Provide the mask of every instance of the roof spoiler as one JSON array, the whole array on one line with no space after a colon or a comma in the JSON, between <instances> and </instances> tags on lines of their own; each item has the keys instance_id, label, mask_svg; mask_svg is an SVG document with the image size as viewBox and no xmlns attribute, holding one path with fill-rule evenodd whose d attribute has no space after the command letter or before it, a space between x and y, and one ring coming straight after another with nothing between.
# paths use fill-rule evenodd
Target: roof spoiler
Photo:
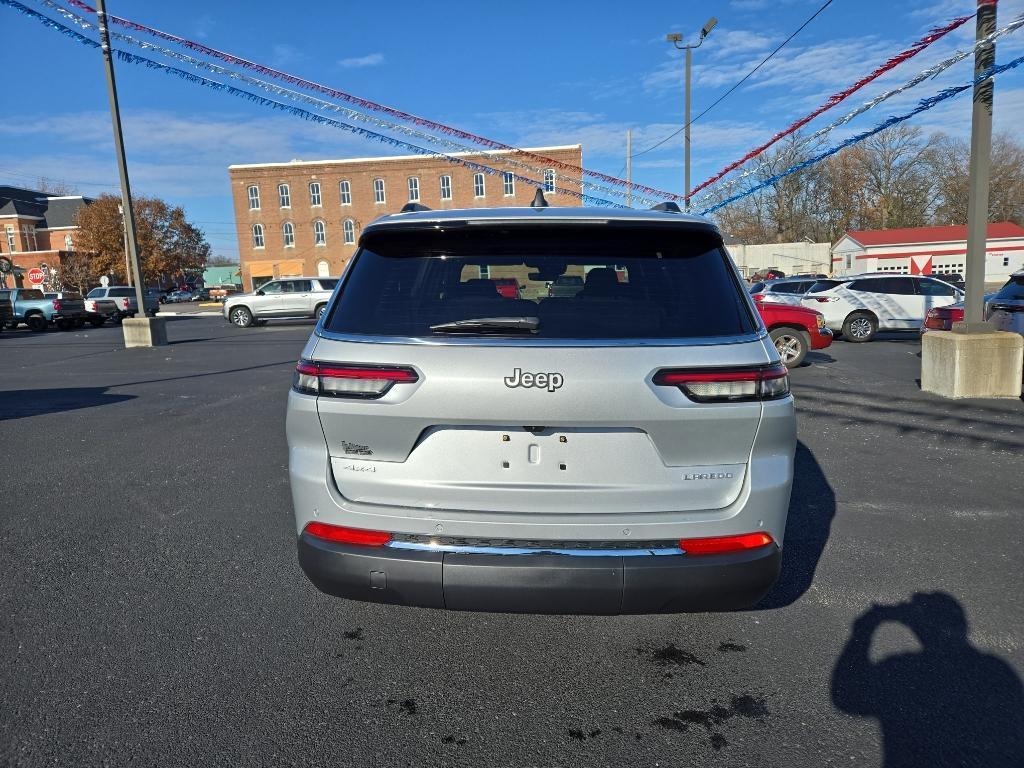
<instances>
[{"instance_id":1,"label":"roof spoiler","mask_svg":"<svg viewBox=\"0 0 1024 768\"><path fill-rule=\"evenodd\" d=\"M534 199L531 201L530 208L542 208L549 207L549 204L545 198L542 188L538 187L535 194Z\"/></svg>"},{"instance_id":2,"label":"roof spoiler","mask_svg":"<svg viewBox=\"0 0 1024 768\"><path fill-rule=\"evenodd\" d=\"M428 207L419 203L413 202L409 202L402 206L400 213L428 211L433 210Z\"/></svg>"},{"instance_id":3,"label":"roof spoiler","mask_svg":"<svg viewBox=\"0 0 1024 768\"><path fill-rule=\"evenodd\" d=\"M682 213L682 211L677 203L669 201L667 202L662 202L652 206L650 210L673 213Z\"/></svg>"}]
</instances>

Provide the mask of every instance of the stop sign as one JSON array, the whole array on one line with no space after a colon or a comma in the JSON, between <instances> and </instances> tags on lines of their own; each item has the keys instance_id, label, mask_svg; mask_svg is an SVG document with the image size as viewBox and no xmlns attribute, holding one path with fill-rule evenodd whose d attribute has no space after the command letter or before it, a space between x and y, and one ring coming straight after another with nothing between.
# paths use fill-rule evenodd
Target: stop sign
<instances>
[{"instance_id":1,"label":"stop sign","mask_svg":"<svg viewBox=\"0 0 1024 768\"><path fill-rule=\"evenodd\" d=\"M32 285L39 285L43 283L45 278L45 275L42 269L38 268L31 268L28 272L28 279Z\"/></svg>"}]
</instances>

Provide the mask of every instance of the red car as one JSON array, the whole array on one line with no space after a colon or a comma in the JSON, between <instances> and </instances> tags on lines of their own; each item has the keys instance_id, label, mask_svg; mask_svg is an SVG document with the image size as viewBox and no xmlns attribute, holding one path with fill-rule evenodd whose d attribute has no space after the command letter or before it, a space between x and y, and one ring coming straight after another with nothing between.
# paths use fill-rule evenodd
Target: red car
<instances>
[{"instance_id":1,"label":"red car","mask_svg":"<svg viewBox=\"0 0 1024 768\"><path fill-rule=\"evenodd\" d=\"M784 304L754 301L756 306L773 342L778 350L783 363L788 368L795 368L802 364L809 351L827 348L833 341L832 332L824 326L824 316L820 312L804 307Z\"/></svg>"},{"instance_id":2,"label":"red car","mask_svg":"<svg viewBox=\"0 0 1024 768\"><path fill-rule=\"evenodd\" d=\"M935 307L928 310L922 332L929 330L952 330L953 323L963 321L964 317L964 306L962 302L956 304L942 307Z\"/></svg>"},{"instance_id":3,"label":"red car","mask_svg":"<svg viewBox=\"0 0 1024 768\"><path fill-rule=\"evenodd\" d=\"M498 293L505 298L512 298L516 299L520 298L520 287L517 279L513 278L492 278L492 281L495 285Z\"/></svg>"}]
</instances>

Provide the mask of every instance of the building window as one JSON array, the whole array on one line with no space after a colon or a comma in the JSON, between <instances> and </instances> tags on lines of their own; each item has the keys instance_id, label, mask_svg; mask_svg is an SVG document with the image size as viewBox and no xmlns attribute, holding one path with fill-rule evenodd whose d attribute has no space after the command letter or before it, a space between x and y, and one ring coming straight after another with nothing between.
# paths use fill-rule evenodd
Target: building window
<instances>
[{"instance_id":1,"label":"building window","mask_svg":"<svg viewBox=\"0 0 1024 768\"><path fill-rule=\"evenodd\" d=\"M321 200L321 188L319 182L312 182L309 184L310 204L314 207L319 207L322 205Z\"/></svg>"},{"instance_id":2,"label":"building window","mask_svg":"<svg viewBox=\"0 0 1024 768\"><path fill-rule=\"evenodd\" d=\"M452 200L452 179L450 175L442 175L440 178L440 195L442 200Z\"/></svg>"},{"instance_id":3,"label":"building window","mask_svg":"<svg viewBox=\"0 0 1024 768\"><path fill-rule=\"evenodd\" d=\"M381 177L373 180L374 196L374 200L376 204L383 204L386 202L385 193L385 182Z\"/></svg>"},{"instance_id":4,"label":"building window","mask_svg":"<svg viewBox=\"0 0 1024 768\"><path fill-rule=\"evenodd\" d=\"M73 250L74 245L72 235L68 234L69 235L65 235L64 241L66 250Z\"/></svg>"},{"instance_id":5,"label":"building window","mask_svg":"<svg viewBox=\"0 0 1024 768\"><path fill-rule=\"evenodd\" d=\"M345 244L355 244L355 229L353 219L346 219L343 223L343 238Z\"/></svg>"},{"instance_id":6,"label":"building window","mask_svg":"<svg viewBox=\"0 0 1024 768\"><path fill-rule=\"evenodd\" d=\"M418 177L408 177L408 198L409 202L418 202L420 198L419 180Z\"/></svg>"},{"instance_id":7,"label":"building window","mask_svg":"<svg viewBox=\"0 0 1024 768\"><path fill-rule=\"evenodd\" d=\"M320 220L316 220L313 225L315 246L326 246L326 234L324 222Z\"/></svg>"},{"instance_id":8,"label":"building window","mask_svg":"<svg viewBox=\"0 0 1024 768\"><path fill-rule=\"evenodd\" d=\"M555 193L555 171L552 169L548 169L544 171L544 192L549 193Z\"/></svg>"},{"instance_id":9,"label":"building window","mask_svg":"<svg viewBox=\"0 0 1024 768\"><path fill-rule=\"evenodd\" d=\"M22 225L22 232L23 238L25 245L27 251L37 251L36 231L34 225Z\"/></svg>"},{"instance_id":10,"label":"building window","mask_svg":"<svg viewBox=\"0 0 1024 768\"><path fill-rule=\"evenodd\" d=\"M485 190L484 173L476 173L473 178L474 188L474 197L481 198L485 196Z\"/></svg>"},{"instance_id":11,"label":"building window","mask_svg":"<svg viewBox=\"0 0 1024 768\"><path fill-rule=\"evenodd\" d=\"M515 192L514 185L514 175L510 172L503 172L503 191L505 196L514 196Z\"/></svg>"},{"instance_id":12,"label":"building window","mask_svg":"<svg viewBox=\"0 0 1024 768\"><path fill-rule=\"evenodd\" d=\"M250 185L247 190L248 194L249 208L251 210L260 210L260 205L259 188L255 185Z\"/></svg>"},{"instance_id":13,"label":"building window","mask_svg":"<svg viewBox=\"0 0 1024 768\"><path fill-rule=\"evenodd\" d=\"M853 259L852 254L847 254L845 257L845 268L848 270L852 268L852 261Z\"/></svg>"},{"instance_id":14,"label":"building window","mask_svg":"<svg viewBox=\"0 0 1024 768\"><path fill-rule=\"evenodd\" d=\"M294 247L294 225L290 222L284 222L282 227L283 241L284 247Z\"/></svg>"},{"instance_id":15,"label":"building window","mask_svg":"<svg viewBox=\"0 0 1024 768\"><path fill-rule=\"evenodd\" d=\"M6 231L9 252L12 253L16 251L16 241L15 230L13 226L7 224Z\"/></svg>"},{"instance_id":16,"label":"building window","mask_svg":"<svg viewBox=\"0 0 1024 768\"><path fill-rule=\"evenodd\" d=\"M490 279L490 265L484 264L479 266L479 275L481 279Z\"/></svg>"},{"instance_id":17,"label":"building window","mask_svg":"<svg viewBox=\"0 0 1024 768\"><path fill-rule=\"evenodd\" d=\"M341 205L352 205L351 192L351 186L348 180L340 181L340 193Z\"/></svg>"},{"instance_id":18,"label":"building window","mask_svg":"<svg viewBox=\"0 0 1024 768\"><path fill-rule=\"evenodd\" d=\"M278 185L279 201L280 208L290 208L290 190L288 184L283 183Z\"/></svg>"},{"instance_id":19,"label":"building window","mask_svg":"<svg viewBox=\"0 0 1024 768\"><path fill-rule=\"evenodd\" d=\"M1005 255L1002 259L1002 266L1006 267L1009 266L1010 261L1010 257L1006 256Z\"/></svg>"},{"instance_id":20,"label":"building window","mask_svg":"<svg viewBox=\"0 0 1024 768\"><path fill-rule=\"evenodd\" d=\"M328 262L324 260L320 260L317 265L317 273L318 277L330 277L330 267Z\"/></svg>"},{"instance_id":21,"label":"building window","mask_svg":"<svg viewBox=\"0 0 1024 768\"><path fill-rule=\"evenodd\" d=\"M264 229L262 225L258 223L252 226L252 240L253 248L261 249L265 247L264 236Z\"/></svg>"}]
</instances>

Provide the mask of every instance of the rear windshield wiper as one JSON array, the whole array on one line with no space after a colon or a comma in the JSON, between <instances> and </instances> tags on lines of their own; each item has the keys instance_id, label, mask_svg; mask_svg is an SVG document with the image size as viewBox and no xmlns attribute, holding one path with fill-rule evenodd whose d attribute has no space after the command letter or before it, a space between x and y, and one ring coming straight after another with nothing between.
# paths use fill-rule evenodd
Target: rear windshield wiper
<instances>
[{"instance_id":1,"label":"rear windshield wiper","mask_svg":"<svg viewBox=\"0 0 1024 768\"><path fill-rule=\"evenodd\" d=\"M430 326L430 330L439 333L488 333L521 332L534 333L538 330L540 322L538 317L486 317L482 318L474 318L442 323Z\"/></svg>"}]
</instances>

